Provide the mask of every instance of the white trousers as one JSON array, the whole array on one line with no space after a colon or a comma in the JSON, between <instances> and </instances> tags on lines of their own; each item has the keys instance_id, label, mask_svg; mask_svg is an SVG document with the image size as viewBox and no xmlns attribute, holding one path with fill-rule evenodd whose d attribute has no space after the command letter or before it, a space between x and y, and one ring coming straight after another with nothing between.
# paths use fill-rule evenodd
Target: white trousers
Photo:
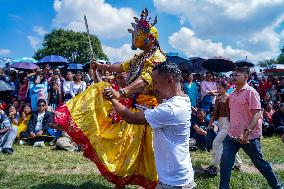
<instances>
[{"instance_id":1,"label":"white trousers","mask_svg":"<svg viewBox=\"0 0 284 189\"><path fill-rule=\"evenodd\" d=\"M213 142L212 149L212 165L217 168L219 169L220 167L221 156L223 152L223 141L227 135L228 131L229 124L229 120L228 117L220 117L218 120L219 131L216 137ZM237 152L234 164L235 166L239 166L243 163L242 162L238 154Z\"/></svg>"}]
</instances>

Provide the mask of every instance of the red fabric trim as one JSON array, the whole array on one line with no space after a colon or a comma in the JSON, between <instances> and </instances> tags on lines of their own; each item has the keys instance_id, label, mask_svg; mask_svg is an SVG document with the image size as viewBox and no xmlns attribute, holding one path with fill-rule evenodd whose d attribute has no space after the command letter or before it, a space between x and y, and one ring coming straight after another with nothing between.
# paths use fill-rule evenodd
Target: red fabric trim
<instances>
[{"instance_id":1,"label":"red fabric trim","mask_svg":"<svg viewBox=\"0 0 284 189\"><path fill-rule=\"evenodd\" d=\"M135 175L124 177L118 176L114 174L109 171L108 170L101 161L96 152L93 148L87 137L84 134L73 121L67 106L65 104L61 106L55 111L54 117L55 123L56 123L62 126L65 131L67 132L74 142L81 146L84 152L84 156L94 162L101 173L108 181L114 184L121 186L130 184L139 185L147 189L154 189L158 182L150 180L147 178L141 175Z\"/></svg>"}]
</instances>

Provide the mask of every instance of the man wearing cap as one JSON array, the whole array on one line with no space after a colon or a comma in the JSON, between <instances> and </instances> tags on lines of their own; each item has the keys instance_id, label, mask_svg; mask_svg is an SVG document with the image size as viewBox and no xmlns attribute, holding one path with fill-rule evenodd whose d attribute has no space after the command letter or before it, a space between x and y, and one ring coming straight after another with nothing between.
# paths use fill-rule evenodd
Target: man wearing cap
<instances>
[{"instance_id":1,"label":"man wearing cap","mask_svg":"<svg viewBox=\"0 0 284 189\"><path fill-rule=\"evenodd\" d=\"M244 151L250 158L255 167L257 168L266 179L271 188L276 189L281 189L281 185L274 174L270 165L267 161L263 159L260 143L260 139L262 135L262 123L261 108L260 97L258 93L254 88L249 86L247 82L249 74L249 69L246 67L238 67L233 73L233 81L236 86L236 88L234 92L230 94L229 98L230 118L230 123L229 127L228 134L224 140L223 145L223 153L221 158L220 171L220 182L219 189L229 189L229 186L232 168L235 160L235 156L241 147Z\"/></svg>"}]
</instances>

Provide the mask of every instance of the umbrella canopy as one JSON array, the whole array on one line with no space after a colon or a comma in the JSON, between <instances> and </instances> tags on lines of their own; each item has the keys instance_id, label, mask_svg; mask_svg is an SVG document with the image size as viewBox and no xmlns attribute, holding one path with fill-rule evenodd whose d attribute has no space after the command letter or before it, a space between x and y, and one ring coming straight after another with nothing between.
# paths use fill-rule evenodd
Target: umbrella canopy
<instances>
[{"instance_id":1,"label":"umbrella canopy","mask_svg":"<svg viewBox=\"0 0 284 189\"><path fill-rule=\"evenodd\" d=\"M22 71L29 70L34 70L39 68L40 67L36 65L36 64L28 62L15 62L17 63L13 63L11 66L11 67L16 69L19 70L24 70Z\"/></svg>"},{"instance_id":2,"label":"umbrella canopy","mask_svg":"<svg viewBox=\"0 0 284 189\"><path fill-rule=\"evenodd\" d=\"M33 63L37 63L37 60L33 59L35 58L25 57L21 57L23 58L18 58L13 61L14 62L24 62Z\"/></svg>"},{"instance_id":3,"label":"umbrella canopy","mask_svg":"<svg viewBox=\"0 0 284 189\"><path fill-rule=\"evenodd\" d=\"M12 85L10 85L6 82L2 80L0 80L0 92L7 91L11 91L14 89L10 86Z\"/></svg>"},{"instance_id":4,"label":"umbrella canopy","mask_svg":"<svg viewBox=\"0 0 284 189\"><path fill-rule=\"evenodd\" d=\"M236 67L245 67L243 66L250 67L254 67L254 65L251 61L244 59L246 60L239 60L235 62Z\"/></svg>"},{"instance_id":5,"label":"umbrella canopy","mask_svg":"<svg viewBox=\"0 0 284 189\"><path fill-rule=\"evenodd\" d=\"M203 68L202 67L202 63L205 59L198 57L194 57L187 59L177 56L176 55L172 56L167 55L167 61L175 63L183 73L200 73L206 70Z\"/></svg>"},{"instance_id":6,"label":"umbrella canopy","mask_svg":"<svg viewBox=\"0 0 284 189\"><path fill-rule=\"evenodd\" d=\"M192 57L188 59L192 62L193 66L193 70L196 71L193 73L204 73L208 71L202 66L204 61L206 60L206 59L199 57Z\"/></svg>"},{"instance_id":7,"label":"umbrella canopy","mask_svg":"<svg viewBox=\"0 0 284 189\"><path fill-rule=\"evenodd\" d=\"M38 64L50 64L52 66L59 66L66 65L68 63L67 59L63 58L62 56L54 55L48 55L50 56L46 56L42 58L38 61Z\"/></svg>"},{"instance_id":8,"label":"umbrella canopy","mask_svg":"<svg viewBox=\"0 0 284 189\"><path fill-rule=\"evenodd\" d=\"M190 73L194 72L193 67L193 63L191 61L181 57L177 56L171 56L167 55L167 60L165 61L171 62L177 64L177 65L182 72Z\"/></svg>"},{"instance_id":9,"label":"umbrella canopy","mask_svg":"<svg viewBox=\"0 0 284 189\"><path fill-rule=\"evenodd\" d=\"M70 70L83 70L83 65L82 64L72 63L70 65L69 63L67 69Z\"/></svg>"},{"instance_id":10,"label":"umbrella canopy","mask_svg":"<svg viewBox=\"0 0 284 189\"><path fill-rule=\"evenodd\" d=\"M222 57L213 57L208 59L203 62L203 67L208 70L214 72L220 73L221 72L227 72L231 71L235 68L235 64L230 60L226 58Z\"/></svg>"}]
</instances>

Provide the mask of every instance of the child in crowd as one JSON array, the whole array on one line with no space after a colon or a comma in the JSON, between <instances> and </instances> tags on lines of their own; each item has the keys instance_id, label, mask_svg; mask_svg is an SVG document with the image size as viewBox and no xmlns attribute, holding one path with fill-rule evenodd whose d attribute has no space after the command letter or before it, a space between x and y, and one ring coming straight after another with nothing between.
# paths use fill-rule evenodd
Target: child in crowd
<instances>
[{"instance_id":1,"label":"child in crowd","mask_svg":"<svg viewBox=\"0 0 284 189\"><path fill-rule=\"evenodd\" d=\"M20 116L15 107L16 106L11 105L10 107L9 105L8 112L8 117L12 126L16 126L17 128L18 124L18 123Z\"/></svg>"},{"instance_id":2,"label":"child in crowd","mask_svg":"<svg viewBox=\"0 0 284 189\"><path fill-rule=\"evenodd\" d=\"M218 83L217 88L219 96L216 101L213 115L212 116L209 125L211 127L217 126L212 124L215 122L213 121L218 120L218 126L219 130L217 135L213 142L212 151L212 165L208 167L205 171L206 175L213 176L217 175L217 170L219 169L220 165L221 156L223 152L223 141L226 136L227 136L229 124L229 112L228 99L229 95L226 92L228 88L228 82L226 81L222 81ZM241 161L237 154L235 164L235 166L239 168L241 164Z\"/></svg>"},{"instance_id":3,"label":"child in crowd","mask_svg":"<svg viewBox=\"0 0 284 189\"><path fill-rule=\"evenodd\" d=\"M272 117L275 112L275 110L273 108L273 103L271 102L266 102L262 104L263 108L263 117L262 134L265 136L272 136L274 132L273 120Z\"/></svg>"},{"instance_id":4,"label":"child in crowd","mask_svg":"<svg viewBox=\"0 0 284 189\"><path fill-rule=\"evenodd\" d=\"M196 144L198 148L204 151L207 149L208 150L210 150L210 145L211 147L210 141L214 141L212 139L212 136L214 139L214 135L212 135L212 131L214 134L214 130L213 129L208 127L209 125L209 121L204 118L206 118L206 114L205 110L201 109L200 108L197 112L197 117L194 117L192 121L191 134L192 137L196 140Z\"/></svg>"},{"instance_id":5,"label":"child in crowd","mask_svg":"<svg viewBox=\"0 0 284 189\"><path fill-rule=\"evenodd\" d=\"M25 105L21 114L21 115L18 125L18 134L17 136L19 140L20 138L20 134L21 132L25 132L27 129L27 125L30 119L31 115L31 109L30 105ZM25 142L20 140L19 143L20 144L24 144Z\"/></svg>"},{"instance_id":6,"label":"child in crowd","mask_svg":"<svg viewBox=\"0 0 284 189\"><path fill-rule=\"evenodd\" d=\"M62 102L61 98L61 94L60 87L58 83L59 82L53 82L52 85L51 89L49 91L48 98L49 106L51 106L52 110L56 110L56 109L61 102Z\"/></svg>"}]
</instances>

